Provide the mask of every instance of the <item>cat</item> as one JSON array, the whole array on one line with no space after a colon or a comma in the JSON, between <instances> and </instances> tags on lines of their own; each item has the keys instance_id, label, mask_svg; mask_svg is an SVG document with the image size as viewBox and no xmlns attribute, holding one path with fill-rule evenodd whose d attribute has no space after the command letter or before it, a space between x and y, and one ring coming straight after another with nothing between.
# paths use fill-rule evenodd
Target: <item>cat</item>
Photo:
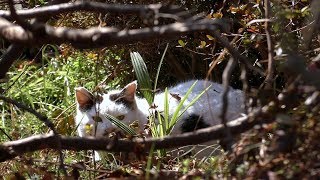
<instances>
[{"instance_id":1,"label":"cat","mask_svg":"<svg viewBox=\"0 0 320 180\"><path fill-rule=\"evenodd\" d=\"M152 109L144 98L141 98L136 95L137 87L137 82L133 81L120 90L113 90L101 96L95 96L84 87L79 87L75 89L77 109L75 120L78 127L78 132L79 136L91 136L102 137L106 135L109 130L116 128L110 121L105 118L104 114L109 114L117 118L127 124L137 121L140 129L142 130L144 126L148 121L148 117ZM182 110L186 106L196 97L208 87L210 88L191 106L181 115L171 134L177 134L194 131L195 130L219 124L221 122L220 117L222 105L223 104L222 99L223 86L220 84L204 80L198 80L184 103ZM230 88L228 95L228 100L229 104L226 115L226 120L232 120L238 117L240 117L244 110L243 106L244 96L242 91ZM169 88L168 87L169 97L169 114L171 117L177 106L188 90L195 82L196 80L190 80ZM156 107L157 112L162 112L164 109L164 92L155 94L153 107Z\"/></svg>"}]
</instances>

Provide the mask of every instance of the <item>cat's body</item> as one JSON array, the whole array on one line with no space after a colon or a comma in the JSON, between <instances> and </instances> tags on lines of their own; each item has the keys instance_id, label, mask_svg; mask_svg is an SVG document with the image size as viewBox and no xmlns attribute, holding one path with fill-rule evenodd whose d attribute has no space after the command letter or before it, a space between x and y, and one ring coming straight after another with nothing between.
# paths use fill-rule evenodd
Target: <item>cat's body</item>
<instances>
[{"instance_id":1,"label":"cat's body","mask_svg":"<svg viewBox=\"0 0 320 180\"><path fill-rule=\"evenodd\" d=\"M101 137L105 135L107 129L116 127L104 117L105 114L109 114L115 117L120 117L124 123L129 124L137 120L141 129L148 121L148 117L151 111L150 107L145 99L136 96L136 90L137 86L136 82L132 82L121 90L114 90L97 98L84 88L81 87L76 89L77 109L76 122L78 126L78 132L80 136L94 136ZM218 124L221 122L220 118L222 103L222 96L223 88L221 84L203 80L198 80L198 81L184 103L183 109L198 95L203 92L209 86L211 87L191 106L187 110L180 118L178 122L173 129L172 134L176 134L185 132L189 132L194 130ZM243 111L243 107L242 106L244 97L242 91L230 88L228 96L229 106L225 117L229 120L232 120L240 116ZM181 83L168 89L169 109L170 117L174 113L178 104L195 81L194 79L183 83ZM153 108L160 112L164 111L164 92L155 95ZM96 131L92 126L96 123ZM96 122L98 118L101 122Z\"/></svg>"}]
</instances>

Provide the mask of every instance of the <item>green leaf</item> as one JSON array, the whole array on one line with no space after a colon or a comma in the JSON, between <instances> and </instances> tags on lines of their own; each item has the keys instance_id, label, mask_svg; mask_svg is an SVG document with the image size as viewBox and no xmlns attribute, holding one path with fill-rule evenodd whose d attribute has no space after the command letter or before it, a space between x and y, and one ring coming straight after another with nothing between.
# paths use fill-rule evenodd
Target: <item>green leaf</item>
<instances>
[{"instance_id":1,"label":"green leaf","mask_svg":"<svg viewBox=\"0 0 320 180\"><path fill-rule=\"evenodd\" d=\"M186 44L185 44L183 40L178 40L178 42L181 47L185 47Z\"/></svg>"},{"instance_id":2,"label":"green leaf","mask_svg":"<svg viewBox=\"0 0 320 180\"><path fill-rule=\"evenodd\" d=\"M107 114L104 116L115 125L122 130L128 134L132 135L136 135L136 132L130 127L116 118L111 115Z\"/></svg>"},{"instance_id":3,"label":"green leaf","mask_svg":"<svg viewBox=\"0 0 320 180\"><path fill-rule=\"evenodd\" d=\"M179 113L184 103L189 95L192 91L197 82L196 80L188 90L184 97L182 98L175 111L170 121L170 123L168 131L170 131L167 133L171 132L171 131L178 120L179 115L180 117Z\"/></svg>"},{"instance_id":4,"label":"green leaf","mask_svg":"<svg viewBox=\"0 0 320 180\"><path fill-rule=\"evenodd\" d=\"M167 134L171 134L170 133L174 126L177 122L182 114L191 106L211 87L211 85L204 90L193 99L182 111L180 111L182 108L183 104L188 97L192 91L194 87L198 81L195 81L192 85L188 90L184 97L182 98L175 111L170 121L170 124L168 129Z\"/></svg>"},{"instance_id":5,"label":"green leaf","mask_svg":"<svg viewBox=\"0 0 320 180\"><path fill-rule=\"evenodd\" d=\"M201 41L200 44L201 45L198 47L203 48L206 46L206 42L205 41Z\"/></svg>"},{"instance_id":6,"label":"green leaf","mask_svg":"<svg viewBox=\"0 0 320 180\"><path fill-rule=\"evenodd\" d=\"M195 97L185 108L180 114L179 117L191 106L206 92L211 86L211 85L208 87Z\"/></svg>"},{"instance_id":7,"label":"green leaf","mask_svg":"<svg viewBox=\"0 0 320 180\"><path fill-rule=\"evenodd\" d=\"M133 67L136 74L137 78L140 88L140 90L149 104L150 105L151 105L153 101L153 97L151 81L146 65L143 59L139 53L137 52L131 52L130 54Z\"/></svg>"},{"instance_id":8,"label":"green leaf","mask_svg":"<svg viewBox=\"0 0 320 180\"><path fill-rule=\"evenodd\" d=\"M163 53L158 67L156 76L154 86L154 93L156 91L158 79L160 73L161 67L163 63L164 57L167 51L169 44L168 42L166 46L166 47Z\"/></svg>"},{"instance_id":9,"label":"green leaf","mask_svg":"<svg viewBox=\"0 0 320 180\"><path fill-rule=\"evenodd\" d=\"M206 35L206 37L210 40L215 40L213 39L215 38L210 35Z\"/></svg>"},{"instance_id":10,"label":"green leaf","mask_svg":"<svg viewBox=\"0 0 320 180\"><path fill-rule=\"evenodd\" d=\"M166 88L164 94L165 98L164 99L164 118L166 130L169 128L169 104L168 93L169 95L168 90L168 88Z\"/></svg>"}]
</instances>

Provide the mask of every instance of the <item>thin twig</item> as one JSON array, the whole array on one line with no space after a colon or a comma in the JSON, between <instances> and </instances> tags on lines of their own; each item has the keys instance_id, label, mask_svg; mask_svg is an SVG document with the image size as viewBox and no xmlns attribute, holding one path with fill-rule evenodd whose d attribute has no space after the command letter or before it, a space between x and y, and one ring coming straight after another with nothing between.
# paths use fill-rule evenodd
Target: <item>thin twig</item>
<instances>
[{"instance_id":1,"label":"thin twig","mask_svg":"<svg viewBox=\"0 0 320 180\"><path fill-rule=\"evenodd\" d=\"M265 86L263 87L266 89L271 89L272 87L274 75L274 64L273 43L271 38L271 34L270 21L266 21L265 24L265 29L267 41L268 51L268 67L265 80L264 83ZM264 0L265 12L265 19L269 19L271 10L270 0Z\"/></svg>"},{"instance_id":2,"label":"thin twig","mask_svg":"<svg viewBox=\"0 0 320 180\"><path fill-rule=\"evenodd\" d=\"M230 150L231 148L231 143L232 139L231 132L227 125L226 113L227 113L229 103L228 100L228 93L230 88L229 84L231 75L235 67L236 63L236 61L232 58L230 58L227 65L224 70L222 77L223 85L222 100L223 104L222 106L220 118L221 118L221 122L223 125L225 129L225 132L226 136L221 143L226 150Z\"/></svg>"},{"instance_id":3,"label":"thin twig","mask_svg":"<svg viewBox=\"0 0 320 180\"><path fill-rule=\"evenodd\" d=\"M240 78L242 82L242 90L244 94L244 108L246 115L248 112L248 107L246 99L247 101L248 99L249 87L248 83L247 74L246 68L242 65L241 66L241 73Z\"/></svg>"},{"instance_id":4,"label":"thin twig","mask_svg":"<svg viewBox=\"0 0 320 180\"><path fill-rule=\"evenodd\" d=\"M0 130L11 142L13 140L5 131L4 129L0 128Z\"/></svg>"}]
</instances>

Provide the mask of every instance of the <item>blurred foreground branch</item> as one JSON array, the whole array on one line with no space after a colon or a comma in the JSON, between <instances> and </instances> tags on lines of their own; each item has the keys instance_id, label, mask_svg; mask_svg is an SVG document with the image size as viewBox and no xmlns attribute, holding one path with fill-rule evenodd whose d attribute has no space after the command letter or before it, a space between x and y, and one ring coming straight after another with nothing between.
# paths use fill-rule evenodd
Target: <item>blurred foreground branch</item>
<instances>
[{"instance_id":1,"label":"blurred foreground branch","mask_svg":"<svg viewBox=\"0 0 320 180\"><path fill-rule=\"evenodd\" d=\"M162 149L178 147L193 144L197 144L206 142L213 140L221 139L225 137L225 127L222 125L217 125L212 127L201 129L197 131L174 136L169 136L162 138L145 138L147 139L136 138L132 140L121 140L106 138L97 139L92 137L69 137L61 136L57 137L52 134L41 135L37 135L15 141L6 142L0 145L0 161L5 161L28 152L31 152L44 149L52 149L57 150L58 148L56 144L60 139L62 149L73 150L88 150L92 149L97 150L103 150L117 152L133 152L137 153L148 152L153 144L155 149ZM229 123L229 128L232 135L237 135L246 131L257 125L274 122L274 118L260 118L271 114L267 111L262 111L262 109L257 109L255 112L250 114L249 116L240 118ZM267 106L264 110L269 109Z\"/></svg>"}]
</instances>

